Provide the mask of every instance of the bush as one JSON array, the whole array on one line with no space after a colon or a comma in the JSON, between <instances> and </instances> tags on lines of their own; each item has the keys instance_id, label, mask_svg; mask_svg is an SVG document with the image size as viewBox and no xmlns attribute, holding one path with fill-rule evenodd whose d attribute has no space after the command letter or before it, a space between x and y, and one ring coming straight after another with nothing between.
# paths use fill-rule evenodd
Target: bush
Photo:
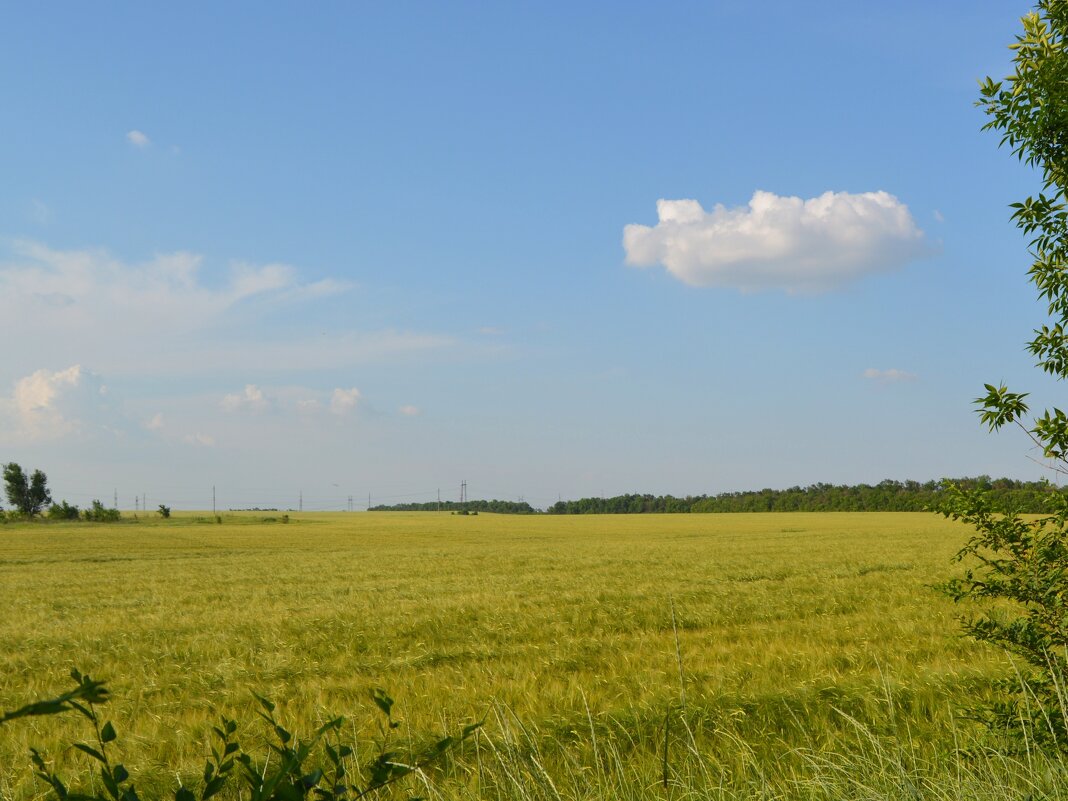
<instances>
[{"instance_id":1,"label":"bush","mask_svg":"<svg viewBox=\"0 0 1068 801\"><path fill-rule=\"evenodd\" d=\"M1068 672L1068 498L1061 492L1050 492L1052 514L1037 518L1022 518L1014 508L998 508L981 490L950 492L945 515L971 525L977 532L957 556L970 564L964 576L946 587L956 600L972 599L988 605L986 613L965 621L965 632L976 640L996 645L1023 660L1023 680L1006 683L1002 700L984 713L989 724L1012 734L1020 748L1028 747L1032 738L1068 751L1064 679ZM1012 46L1015 71L1003 81L984 80L978 104L990 119L983 128L1001 133L1001 143L1040 175L1042 188L1038 195L1013 204L1012 219L1030 240L1032 264L1028 273L1053 323L1037 329L1027 347L1044 373L1068 379L1068 271L1068 81L1068 3L1040 0L1034 12L1022 18L1023 30ZM1012 392L1004 385L986 384L985 395L976 400L982 423L994 432L1006 425L1020 427L1056 471L1068 473L1068 415L1056 407L1033 416L1026 400L1028 393Z\"/></svg>"},{"instance_id":2,"label":"bush","mask_svg":"<svg viewBox=\"0 0 1068 801\"><path fill-rule=\"evenodd\" d=\"M83 519L90 522L113 522L121 519L121 514L118 509L110 508L105 507L99 500L94 500L90 508L83 511Z\"/></svg>"},{"instance_id":3,"label":"bush","mask_svg":"<svg viewBox=\"0 0 1068 801\"><path fill-rule=\"evenodd\" d=\"M161 517L165 519L170 518L171 514L171 508L163 504L159 504L159 513Z\"/></svg>"},{"instance_id":4,"label":"bush","mask_svg":"<svg viewBox=\"0 0 1068 801\"><path fill-rule=\"evenodd\" d=\"M1059 505L1054 515L1024 518L1013 512L996 508L983 490L965 490L949 487L944 515L972 526L977 532L957 555L957 560L970 563L965 575L942 586L955 601L974 600L989 604L983 613L963 621L964 632L973 639L1000 647L1021 659L1020 674L999 683L1001 699L977 715L992 728L1025 745L1028 741L1068 750L1068 728L1065 711L1065 678L1068 674L1068 548L1068 496L1063 492L1051 493Z\"/></svg>"},{"instance_id":5,"label":"bush","mask_svg":"<svg viewBox=\"0 0 1068 801\"><path fill-rule=\"evenodd\" d=\"M79 508L75 505L70 505L65 500L58 504L52 504L47 513L49 518L53 520L78 520L80 516Z\"/></svg>"}]
</instances>

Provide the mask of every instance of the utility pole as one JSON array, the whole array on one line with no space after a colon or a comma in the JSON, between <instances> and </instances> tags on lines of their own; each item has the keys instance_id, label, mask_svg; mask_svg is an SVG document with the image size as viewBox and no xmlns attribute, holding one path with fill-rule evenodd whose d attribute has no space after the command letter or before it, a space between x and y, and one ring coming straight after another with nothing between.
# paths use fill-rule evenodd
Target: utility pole
<instances>
[{"instance_id":1,"label":"utility pole","mask_svg":"<svg viewBox=\"0 0 1068 801\"><path fill-rule=\"evenodd\" d=\"M216 516L216 490L215 485L213 485L212 492L213 500L212 502L213 516Z\"/></svg>"},{"instance_id":2,"label":"utility pole","mask_svg":"<svg viewBox=\"0 0 1068 801\"><path fill-rule=\"evenodd\" d=\"M299 500L299 511L302 512L303 510L303 499L302 490L300 491Z\"/></svg>"},{"instance_id":3,"label":"utility pole","mask_svg":"<svg viewBox=\"0 0 1068 801\"><path fill-rule=\"evenodd\" d=\"M113 504L113 508L118 508L117 492L117 488L114 489Z\"/></svg>"},{"instance_id":4,"label":"utility pole","mask_svg":"<svg viewBox=\"0 0 1068 801\"><path fill-rule=\"evenodd\" d=\"M371 494L369 491L368 495L367 510L370 511L371 507Z\"/></svg>"},{"instance_id":5,"label":"utility pole","mask_svg":"<svg viewBox=\"0 0 1068 801\"><path fill-rule=\"evenodd\" d=\"M440 488L438 488L437 493L437 511L439 512L441 511L441 507Z\"/></svg>"}]
</instances>

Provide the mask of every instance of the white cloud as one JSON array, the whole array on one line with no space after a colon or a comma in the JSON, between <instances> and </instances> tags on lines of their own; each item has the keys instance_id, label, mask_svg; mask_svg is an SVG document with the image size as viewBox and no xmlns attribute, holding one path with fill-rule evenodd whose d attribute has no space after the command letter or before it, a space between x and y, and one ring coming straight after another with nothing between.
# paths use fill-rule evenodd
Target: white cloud
<instances>
[{"instance_id":1,"label":"white cloud","mask_svg":"<svg viewBox=\"0 0 1068 801\"><path fill-rule=\"evenodd\" d=\"M162 430L164 423L164 417L162 413L156 413L153 417L146 421L145 420L144 426L147 430L156 431Z\"/></svg>"},{"instance_id":2,"label":"white cloud","mask_svg":"<svg viewBox=\"0 0 1068 801\"><path fill-rule=\"evenodd\" d=\"M346 389L337 388L333 390L330 402L330 411L336 415L343 415L355 408L361 397L360 391L356 388Z\"/></svg>"},{"instance_id":3,"label":"white cloud","mask_svg":"<svg viewBox=\"0 0 1068 801\"><path fill-rule=\"evenodd\" d=\"M216 442L213 436L198 432L187 435L182 439L188 444L205 447L214 447Z\"/></svg>"},{"instance_id":4,"label":"white cloud","mask_svg":"<svg viewBox=\"0 0 1068 801\"><path fill-rule=\"evenodd\" d=\"M421 412L420 408L414 405L403 405L399 407L399 412L401 415L410 417L419 416Z\"/></svg>"},{"instance_id":5,"label":"white cloud","mask_svg":"<svg viewBox=\"0 0 1068 801\"><path fill-rule=\"evenodd\" d=\"M38 441L57 440L72 434L87 434L101 430L114 430L107 389L99 382L99 377L77 365L57 371L41 369L14 381L12 394L6 397L0 396L0 440Z\"/></svg>"},{"instance_id":6,"label":"white cloud","mask_svg":"<svg viewBox=\"0 0 1068 801\"><path fill-rule=\"evenodd\" d=\"M653 227L637 224L625 225L623 240L627 263L641 268L662 264L670 274L689 285L731 287L743 290L781 289L792 293L828 290L867 274L895 269L931 250L907 207L892 195L882 191L857 194L828 192L808 200L757 190L746 207L727 208L720 204L706 212L697 200L658 200L657 206L659 222Z\"/></svg>"},{"instance_id":7,"label":"white cloud","mask_svg":"<svg viewBox=\"0 0 1068 801\"><path fill-rule=\"evenodd\" d=\"M915 381L918 377L913 373L894 368L884 369L868 368L863 371L862 376L866 379L882 383L891 383L911 381Z\"/></svg>"},{"instance_id":8,"label":"white cloud","mask_svg":"<svg viewBox=\"0 0 1068 801\"><path fill-rule=\"evenodd\" d=\"M48 205L42 201L36 198L31 201L29 213L30 219L35 223L39 225L46 225L52 221L53 217L52 211Z\"/></svg>"},{"instance_id":9,"label":"white cloud","mask_svg":"<svg viewBox=\"0 0 1068 801\"><path fill-rule=\"evenodd\" d=\"M260 370L329 370L451 345L451 337L390 329L374 332L344 331L324 336L315 318L309 316L305 333L291 323L323 298L345 292L350 285L332 279L304 282L292 266L274 263L261 266L239 263L220 269L206 264L202 255L181 251L159 254L143 262L127 263L102 250L58 251L33 242L16 242L0 253L0 317L11 330L25 331L29 346L18 350L0 369L0 381L31 372L42 364L89 364L110 375L169 375L231 370L236 363L250 373ZM287 314L287 329L267 326L265 317Z\"/></svg>"},{"instance_id":10,"label":"white cloud","mask_svg":"<svg viewBox=\"0 0 1068 801\"><path fill-rule=\"evenodd\" d=\"M297 411L303 414L313 414L318 412L322 409L322 405L319 400L312 398L304 398L296 401L296 407Z\"/></svg>"},{"instance_id":11,"label":"white cloud","mask_svg":"<svg viewBox=\"0 0 1068 801\"><path fill-rule=\"evenodd\" d=\"M42 369L16 382L13 395L14 407L23 431L33 437L59 437L69 433L78 426L77 419L69 416L65 402L83 382L83 373L80 366L76 365L62 371L52 372Z\"/></svg>"},{"instance_id":12,"label":"white cloud","mask_svg":"<svg viewBox=\"0 0 1068 801\"><path fill-rule=\"evenodd\" d=\"M134 129L129 131L126 135L126 138L130 143L139 148L145 148L150 144L150 140L148 136L139 130Z\"/></svg>"},{"instance_id":13,"label":"white cloud","mask_svg":"<svg viewBox=\"0 0 1068 801\"><path fill-rule=\"evenodd\" d=\"M237 411L244 410L256 412L261 411L267 408L268 402L262 390L253 384L247 384L242 394L226 394L220 403L226 411Z\"/></svg>"}]
</instances>

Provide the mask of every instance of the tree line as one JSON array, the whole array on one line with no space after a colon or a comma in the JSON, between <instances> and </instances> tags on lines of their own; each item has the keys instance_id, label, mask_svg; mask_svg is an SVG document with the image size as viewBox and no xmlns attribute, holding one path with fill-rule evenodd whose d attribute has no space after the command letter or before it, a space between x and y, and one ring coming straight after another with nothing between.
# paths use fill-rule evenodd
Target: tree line
<instances>
[{"instance_id":1,"label":"tree line","mask_svg":"<svg viewBox=\"0 0 1068 801\"><path fill-rule=\"evenodd\" d=\"M407 512L447 511L454 512L486 512L502 514L533 514L537 512L529 503L522 501L486 500L473 500L461 502L449 501L419 503L406 503L390 505L380 505L371 507L368 511Z\"/></svg>"},{"instance_id":2,"label":"tree line","mask_svg":"<svg viewBox=\"0 0 1068 801\"><path fill-rule=\"evenodd\" d=\"M13 462L2 465L2 476L5 496L12 509L6 511L0 505L0 522L11 520L31 520L44 514L51 520L82 520L94 522L109 522L118 520L122 517L118 509L108 508L98 500L94 500L89 508L83 509L64 500L58 503L53 502L45 473L38 469L29 474L18 464ZM159 513L169 517L170 510L161 505Z\"/></svg>"},{"instance_id":3,"label":"tree line","mask_svg":"<svg viewBox=\"0 0 1068 801\"><path fill-rule=\"evenodd\" d=\"M781 490L769 489L680 497L670 495L628 494L605 498L586 498L557 502L546 511L550 514L612 514L835 511L924 511L940 508L948 486L952 485L966 491L982 490L998 508L1015 510L1022 513L1043 513L1051 509L1054 496L1063 490L1043 481L1026 482L1006 478L992 479L988 475L928 482L885 480L876 484L838 485L818 483L803 487L796 486Z\"/></svg>"}]
</instances>

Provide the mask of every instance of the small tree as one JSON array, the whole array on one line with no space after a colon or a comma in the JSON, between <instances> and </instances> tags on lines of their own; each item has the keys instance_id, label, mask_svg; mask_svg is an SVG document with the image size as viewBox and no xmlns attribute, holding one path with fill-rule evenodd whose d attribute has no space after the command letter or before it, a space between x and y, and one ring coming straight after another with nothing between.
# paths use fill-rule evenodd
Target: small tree
<instances>
[{"instance_id":1,"label":"small tree","mask_svg":"<svg viewBox=\"0 0 1068 801\"><path fill-rule=\"evenodd\" d=\"M7 463L3 469L3 475L6 496L9 502L25 517L32 518L41 512L51 501L50 493L47 487L47 477L41 470L35 470L28 480L21 466L15 463Z\"/></svg>"},{"instance_id":2,"label":"small tree","mask_svg":"<svg viewBox=\"0 0 1068 801\"><path fill-rule=\"evenodd\" d=\"M48 518L55 520L78 520L80 516L80 512L78 506L69 504L65 500L58 504L53 504L48 511Z\"/></svg>"},{"instance_id":3,"label":"small tree","mask_svg":"<svg viewBox=\"0 0 1068 801\"><path fill-rule=\"evenodd\" d=\"M159 504L159 513L161 517L165 519L170 518L171 514L171 508L163 504Z\"/></svg>"},{"instance_id":4,"label":"small tree","mask_svg":"<svg viewBox=\"0 0 1068 801\"><path fill-rule=\"evenodd\" d=\"M121 519L121 514L118 509L105 507L99 500L93 500L91 506L82 511L83 519L90 522L113 522Z\"/></svg>"},{"instance_id":5,"label":"small tree","mask_svg":"<svg viewBox=\"0 0 1068 801\"><path fill-rule=\"evenodd\" d=\"M988 710L988 722L993 726L1068 750L1064 680L1068 673L1068 496L1051 488L1050 514L1039 518L1021 518L1015 509L995 508L983 491L950 488L944 514L973 526L976 533L957 557L970 566L964 576L946 586L955 600L974 599L986 604L986 611L965 622L965 632L975 639L996 645L1020 658L1024 681L1014 679L1002 685L1001 700ZM1029 236L1033 261L1029 274L1052 319L1035 332L1027 347L1043 371L1068 379L1068 83L1068 4L1060 0L1040 0L1034 12L1023 18L1023 32L1014 43L1014 72L1003 82L983 81L979 104L990 118L984 129L1002 132L1002 142L1021 160L1041 171L1043 188L1039 195L1013 204L1012 220ZM1005 385L990 385L976 402L984 425L994 432L1009 423L1022 429L1057 471L1068 474L1068 415L1056 407L1030 419L1026 393L1011 392Z\"/></svg>"}]
</instances>

